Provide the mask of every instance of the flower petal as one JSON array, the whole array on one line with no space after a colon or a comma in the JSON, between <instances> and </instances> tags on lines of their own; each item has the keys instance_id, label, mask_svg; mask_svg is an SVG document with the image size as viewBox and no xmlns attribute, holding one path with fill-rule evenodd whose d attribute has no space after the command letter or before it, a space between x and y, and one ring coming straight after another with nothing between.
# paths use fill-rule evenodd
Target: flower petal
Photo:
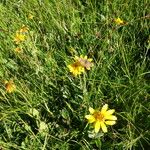
<instances>
[{"instance_id":1,"label":"flower petal","mask_svg":"<svg viewBox=\"0 0 150 150\"><path fill-rule=\"evenodd\" d=\"M116 124L116 121L106 121L104 122L108 125L112 125Z\"/></svg>"},{"instance_id":2,"label":"flower petal","mask_svg":"<svg viewBox=\"0 0 150 150\"><path fill-rule=\"evenodd\" d=\"M84 67L83 67L77 62L76 62L72 64L67 66L72 74L75 76L79 75L85 71Z\"/></svg>"},{"instance_id":3,"label":"flower petal","mask_svg":"<svg viewBox=\"0 0 150 150\"><path fill-rule=\"evenodd\" d=\"M112 115L115 111L115 109L111 109L107 111L106 112L107 115Z\"/></svg>"},{"instance_id":4,"label":"flower petal","mask_svg":"<svg viewBox=\"0 0 150 150\"><path fill-rule=\"evenodd\" d=\"M89 110L90 114L94 114L95 110L93 108L89 107Z\"/></svg>"},{"instance_id":5,"label":"flower petal","mask_svg":"<svg viewBox=\"0 0 150 150\"><path fill-rule=\"evenodd\" d=\"M80 57L76 56L75 55L74 60L78 60L79 58Z\"/></svg>"},{"instance_id":6,"label":"flower petal","mask_svg":"<svg viewBox=\"0 0 150 150\"><path fill-rule=\"evenodd\" d=\"M108 107L108 104L106 104L102 107L101 112L103 114L107 111Z\"/></svg>"},{"instance_id":7,"label":"flower petal","mask_svg":"<svg viewBox=\"0 0 150 150\"><path fill-rule=\"evenodd\" d=\"M98 133L100 129L100 121L96 121L94 128L95 128L95 132Z\"/></svg>"},{"instance_id":8,"label":"flower petal","mask_svg":"<svg viewBox=\"0 0 150 150\"><path fill-rule=\"evenodd\" d=\"M117 120L117 117L113 115L107 115L106 114L105 119L112 120Z\"/></svg>"},{"instance_id":9,"label":"flower petal","mask_svg":"<svg viewBox=\"0 0 150 150\"><path fill-rule=\"evenodd\" d=\"M81 58L87 59L87 56L85 56Z\"/></svg>"},{"instance_id":10,"label":"flower petal","mask_svg":"<svg viewBox=\"0 0 150 150\"><path fill-rule=\"evenodd\" d=\"M91 58L89 58L88 61L91 62L94 60Z\"/></svg>"},{"instance_id":11,"label":"flower petal","mask_svg":"<svg viewBox=\"0 0 150 150\"><path fill-rule=\"evenodd\" d=\"M100 126L101 126L103 132L106 133L107 132L107 128L104 122L100 122Z\"/></svg>"},{"instance_id":12,"label":"flower petal","mask_svg":"<svg viewBox=\"0 0 150 150\"><path fill-rule=\"evenodd\" d=\"M95 120L94 116L90 115L86 115L85 118L88 119L88 122L91 123L95 122Z\"/></svg>"}]
</instances>

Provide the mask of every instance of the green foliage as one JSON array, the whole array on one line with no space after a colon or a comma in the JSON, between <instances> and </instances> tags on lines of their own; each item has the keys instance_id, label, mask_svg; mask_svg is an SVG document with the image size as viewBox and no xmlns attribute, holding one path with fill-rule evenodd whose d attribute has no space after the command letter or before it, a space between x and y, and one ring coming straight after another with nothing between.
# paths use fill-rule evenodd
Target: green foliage
<instances>
[{"instance_id":1,"label":"green foliage","mask_svg":"<svg viewBox=\"0 0 150 150\"><path fill-rule=\"evenodd\" d=\"M0 0L0 39L1 43L0 48L0 149L25 150L44 150L48 149L57 150L78 149L89 150L94 149L111 150L115 149L122 150L127 149L132 150L147 149L150 145L150 104L149 100L150 98L150 53L149 49L150 41L148 5L148 0L116 0L112 1L68 0L30 0L26 1L22 0L13 0L9 1L5 0ZM105 134L101 133L95 135L91 126L86 123L85 116L88 112L89 106L96 108L101 108L105 103L109 104L110 108L114 108L118 119L116 125L108 128L109 132ZM94 59L94 67L82 75L75 78L69 72L67 65L71 63L75 55L80 55L82 54ZM20 29L23 25L28 26L29 30L26 40L18 45L15 44L14 39L16 31ZM17 89L12 93L7 93L5 87L4 81L13 79ZM127 23L123 25L116 25L113 20L119 17ZM16 46L22 49L21 53L15 51ZM33 19L29 19L29 14L34 15Z\"/></svg>"}]
</instances>

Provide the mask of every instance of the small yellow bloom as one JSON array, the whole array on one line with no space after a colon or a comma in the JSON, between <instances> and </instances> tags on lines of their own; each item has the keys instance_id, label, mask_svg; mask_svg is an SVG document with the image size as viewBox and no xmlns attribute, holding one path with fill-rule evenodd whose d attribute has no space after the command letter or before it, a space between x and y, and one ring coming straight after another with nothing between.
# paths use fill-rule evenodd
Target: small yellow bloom
<instances>
[{"instance_id":1,"label":"small yellow bloom","mask_svg":"<svg viewBox=\"0 0 150 150\"><path fill-rule=\"evenodd\" d=\"M80 55L82 56L79 57L75 56L75 60L80 63L80 65L87 69L88 70L90 70L93 65L92 60L91 58L87 58L87 56Z\"/></svg>"},{"instance_id":2,"label":"small yellow bloom","mask_svg":"<svg viewBox=\"0 0 150 150\"><path fill-rule=\"evenodd\" d=\"M15 43L18 44L24 41L25 41L26 37L25 35L18 32L16 32L16 34L14 38Z\"/></svg>"},{"instance_id":3,"label":"small yellow bloom","mask_svg":"<svg viewBox=\"0 0 150 150\"><path fill-rule=\"evenodd\" d=\"M79 75L85 71L84 66L83 68L79 62L76 62L70 65L68 65L68 67L71 73L75 76Z\"/></svg>"},{"instance_id":4,"label":"small yellow bloom","mask_svg":"<svg viewBox=\"0 0 150 150\"><path fill-rule=\"evenodd\" d=\"M28 17L28 19L33 19L34 16L31 14L29 14Z\"/></svg>"},{"instance_id":5,"label":"small yellow bloom","mask_svg":"<svg viewBox=\"0 0 150 150\"><path fill-rule=\"evenodd\" d=\"M113 109L108 110L108 104L106 104L102 107L101 111L94 110L94 109L90 107L89 109L90 115L86 115L85 118L89 120L88 121L89 123L93 123L94 125L94 129L96 133L98 133L100 129L100 127L105 134L107 132L107 128L106 125L114 125L116 123L117 117L113 115L112 114L116 111Z\"/></svg>"},{"instance_id":6,"label":"small yellow bloom","mask_svg":"<svg viewBox=\"0 0 150 150\"><path fill-rule=\"evenodd\" d=\"M72 72L74 76L76 76L86 71L85 70L85 69L90 70L91 67L93 66L92 59L88 59L87 56L81 56L83 55L79 56L81 57L75 56L74 60L76 61L72 64L70 65L68 65L68 67L70 71L71 72Z\"/></svg>"},{"instance_id":7,"label":"small yellow bloom","mask_svg":"<svg viewBox=\"0 0 150 150\"><path fill-rule=\"evenodd\" d=\"M13 81L11 79L10 81L6 81L4 82L5 84L5 88L8 93L11 93L15 91L16 89L16 87Z\"/></svg>"},{"instance_id":8,"label":"small yellow bloom","mask_svg":"<svg viewBox=\"0 0 150 150\"><path fill-rule=\"evenodd\" d=\"M114 22L118 25L122 25L126 23L118 17L117 19L114 19Z\"/></svg>"}]
</instances>

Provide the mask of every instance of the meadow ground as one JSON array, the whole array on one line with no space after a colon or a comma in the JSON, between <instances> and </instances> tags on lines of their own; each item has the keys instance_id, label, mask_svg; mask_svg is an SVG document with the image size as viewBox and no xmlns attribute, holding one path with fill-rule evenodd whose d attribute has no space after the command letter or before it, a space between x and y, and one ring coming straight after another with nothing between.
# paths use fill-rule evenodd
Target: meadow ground
<instances>
[{"instance_id":1,"label":"meadow ground","mask_svg":"<svg viewBox=\"0 0 150 150\"><path fill-rule=\"evenodd\" d=\"M112 1L96 0L9 0L1 0L0 3L0 102L0 149L4 150L102 150L148 150L150 143L150 38L150 34L149 30L150 22L150 15L149 8L150 4L148 0L116 0ZM98 121L94 123L88 123L87 116L89 113L89 107L99 110L107 103L110 109L115 109L114 115L117 117L116 124L112 126L107 126L108 132L105 133L106 129L104 125L96 134L96 132L99 128ZM80 63L73 57L81 55L93 59L92 62L80 58ZM97 120L100 119L100 114L94 115ZM71 71L69 65L74 69L80 69ZM73 68L75 66L81 68Z\"/></svg>"}]
</instances>

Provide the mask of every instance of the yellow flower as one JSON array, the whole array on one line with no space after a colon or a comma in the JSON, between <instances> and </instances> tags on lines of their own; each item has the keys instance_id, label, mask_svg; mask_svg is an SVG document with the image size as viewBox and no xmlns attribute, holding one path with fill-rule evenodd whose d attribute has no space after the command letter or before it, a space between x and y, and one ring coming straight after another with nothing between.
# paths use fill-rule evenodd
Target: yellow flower
<instances>
[{"instance_id":1,"label":"yellow flower","mask_svg":"<svg viewBox=\"0 0 150 150\"><path fill-rule=\"evenodd\" d=\"M71 73L75 76L79 75L85 71L84 66L83 68L79 62L76 62L70 65L68 65L68 67Z\"/></svg>"},{"instance_id":2,"label":"yellow flower","mask_svg":"<svg viewBox=\"0 0 150 150\"><path fill-rule=\"evenodd\" d=\"M86 115L85 118L89 120L88 121L89 123L93 123L94 125L94 129L96 133L98 133L100 129L100 127L105 134L107 132L107 128L106 125L114 125L116 123L117 117L113 115L112 114L116 111L113 109L108 110L108 104L106 104L102 107L101 111L94 110L94 109L90 107L89 109L90 115Z\"/></svg>"},{"instance_id":3,"label":"yellow flower","mask_svg":"<svg viewBox=\"0 0 150 150\"><path fill-rule=\"evenodd\" d=\"M34 16L31 14L29 14L28 17L28 19L33 19Z\"/></svg>"},{"instance_id":4,"label":"yellow flower","mask_svg":"<svg viewBox=\"0 0 150 150\"><path fill-rule=\"evenodd\" d=\"M4 82L5 84L5 88L8 93L11 93L15 91L16 89L16 87L13 81L11 79L10 81L6 81Z\"/></svg>"},{"instance_id":5,"label":"yellow flower","mask_svg":"<svg viewBox=\"0 0 150 150\"><path fill-rule=\"evenodd\" d=\"M87 69L88 70L90 70L93 65L92 60L91 58L87 58L87 56L80 55L82 56L79 57L75 56L75 60L80 63L80 65Z\"/></svg>"},{"instance_id":6,"label":"yellow flower","mask_svg":"<svg viewBox=\"0 0 150 150\"><path fill-rule=\"evenodd\" d=\"M118 17L117 19L114 19L114 22L118 25L122 25L126 23Z\"/></svg>"},{"instance_id":7,"label":"yellow flower","mask_svg":"<svg viewBox=\"0 0 150 150\"><path fill-rule=\"evenodd\" d=\"M25 33L27 33L29 29L27 26L23 25L20 30L17 30L16 32L16 36L15 34L14 40L16 43L17 44L18 44L26 40L26 36Z\"/></svg>"},{"instance_id":8,"label":"yellow flower","mask_svg":"<svg viewBox=\"0 0 150 150\"><path fill-rule=\"evenodd\" d=\"M24 41L25 41L26 37L25 35L18 32L16 32L16 34L14 38L15 43L18 44Z\"/></svg>"},{"instance_id":9,"label":"yellow flower","mask_svg":"<svg viewBox=\"0 0 150 150\"><path fill-rule=\"evenodd\" d=\"M68 67L70 71L71 72L72 72L74 76L76 76L86 71L85 70L85 69L90 70L90 69L93 65L91 57L89 60L87 57L88 56L81 56L83 55L79 56L81 57L75 56L74 60L76 61L72 64L70 65L68 65Z\"/></svg>"}]
</instances>

